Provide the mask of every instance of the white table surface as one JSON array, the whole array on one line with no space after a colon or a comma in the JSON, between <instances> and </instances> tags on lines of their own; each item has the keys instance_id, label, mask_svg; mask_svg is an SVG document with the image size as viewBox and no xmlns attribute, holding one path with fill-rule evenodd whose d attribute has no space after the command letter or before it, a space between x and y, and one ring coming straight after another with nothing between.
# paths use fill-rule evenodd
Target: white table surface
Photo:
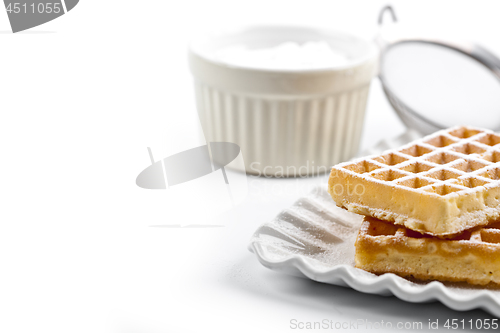
<instances>
[{"instance_id":1,"label":"white table surface","mask_svg":"<svg viewBox=\"0 0 500 333\"><path fill-rule=\"evenodd\" d=\"M490 318L484 311L455 312L438 303L412 304L394 298L368 295L345 288L326 285L277 273L262 267L247 249L249 238L260 224L270 219L315 185L327 182L325 177L302 179L270 179L249 177L249 195L243 203L220 216L207 218L224 227L200 228L170 228L153 226L184 223L190 212L179 214L168 203L166 191L143 190L135 185L135 177L150 163L146 147L152 147L158 159L199 145L199 125L194 107L191 81L186 62L186 43L194 32L206 28L248 23L293 23L341 26L347 29L373 29L376 15L383 1L287 3L289 11L284 11L284 2L255 1L240 5L226 1L203 2L117 1L88 1L83 1L66 16L22 34L10 35L6 16L0 16L2 48L0 139L2 143L0 186L0 332L142 332L290 332L290 320L305 322L328 320L347 322L354 320L405 322L436 320ZM381 139L402 133L404 129L383 96L378 81L373 81L362 144L365 149ZM419 22L412 14L427 12L425 8L415 8L396 1L403 17ZM485 10L483 16L470 15L482 28L481 21L495 19L494 10ZM459 16L469 14L469 5L459 5ZM430 13L430 22L441 22L440 14ZM461 19L450 17L451 26L460 26ZM435 7L443 14L450 2Z\"/></svg>"}]
</instances>

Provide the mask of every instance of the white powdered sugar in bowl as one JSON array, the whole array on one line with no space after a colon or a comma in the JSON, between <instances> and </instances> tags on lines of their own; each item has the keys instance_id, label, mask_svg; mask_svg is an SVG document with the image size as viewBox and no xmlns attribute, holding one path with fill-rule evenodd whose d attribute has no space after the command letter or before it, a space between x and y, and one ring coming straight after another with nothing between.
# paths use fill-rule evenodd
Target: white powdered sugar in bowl
<instances>
[{"instance_id":1,"label":"white powdered sugar in bowl","mask_svg":"<svg viewBox=\"0 0 500 333\"><path fill-rule=\"evenodd\" d=\"M281 177L296 177L328 173L332 165L352 158L358 152L370 82L376 74L378 62L378 49L374 43L341 32L294 26L258 26L231 32L221 33L196 39L189 46L189 64L194 78L197 107L206 140L210 142L233 142L240 146L245 162L245 172L255 175Z\"/></svg>"},{"instance_id":2,"label":"white powdered sugar in bowl","mask_svg":"<svg viewBox=\"0 0 500 333\"><path fill-rule=\"evenodd\" d=\"M229 65L263 69L278 70L317 69L331 67L341 67L349 64L349 60L346 55L331 48L327 42L323 41L309 41L302 44L294 42L285 42L269 48L259 49L251 49L247 45L241 44L232 45L218 51L213 55L212 59Z\"/></svg>"}]
</instances>

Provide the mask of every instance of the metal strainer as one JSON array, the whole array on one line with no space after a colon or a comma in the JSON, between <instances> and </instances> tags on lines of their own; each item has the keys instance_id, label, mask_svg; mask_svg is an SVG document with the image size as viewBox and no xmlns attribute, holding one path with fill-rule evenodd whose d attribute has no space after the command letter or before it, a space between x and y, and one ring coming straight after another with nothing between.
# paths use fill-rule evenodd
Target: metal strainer
<instances>
[{"instance_id":1,"label":"metal strainer","mask_svg":"<svg viewBox=\"0 0 500 333\"><path fill-rule=\"evenodd\" d=\"M500 59L488 50L474 43L440 40L432 37L414 36L403 31L398 24L393 26L392 37L381 31L385 14L390 14L394 23L398 21L392 7L386 6L381 10L378 22L381 29L377 42L381 49L379 78L388 100L406 126L423 134L429 134L437 130L456 125L472 125L496 130L500 130Z\"/></svg>"}]
</instances>

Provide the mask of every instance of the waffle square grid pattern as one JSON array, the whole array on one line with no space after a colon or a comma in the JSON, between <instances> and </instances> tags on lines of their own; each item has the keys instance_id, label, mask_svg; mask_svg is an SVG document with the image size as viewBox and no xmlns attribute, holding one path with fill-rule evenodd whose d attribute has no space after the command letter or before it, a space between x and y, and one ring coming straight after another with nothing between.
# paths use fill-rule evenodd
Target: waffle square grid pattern
<instances>
[{"instance_id":1,"label":"waffle square grid pattern","mask_svg":"<svg viewBox=\"0 0 500 333\"><path fill-rule=\"evenodd\" d=\"M500 135L488 130L468 127L456 127L446 130L440 131L395 150L388 151L382 154L340 164L332 168L329 180L329 192L338 206L342 206L353 212L389 221L403 225L410 229L436 236L448 237L478 225L485 225L500 217Z\"/></svg>"},{"instance_id":2,"label":"waffle square grid pattern","mask_svg":"<svg viewBox=\"0 0 500 333\"><path fill-rule=\"evenodd\" d=\"M357 238L355 259L356 267L363 269L376 274L393 273L405 277L411 277L422 280L436 280L456 282L467 282L471 284L484 285L491 283L500 285L500 226L500 222L493 223L486 227L481 227L462 232L451 239L442 239L422 234L403 227L369 217L365 217Z\"/></svg>"}]
</instances>

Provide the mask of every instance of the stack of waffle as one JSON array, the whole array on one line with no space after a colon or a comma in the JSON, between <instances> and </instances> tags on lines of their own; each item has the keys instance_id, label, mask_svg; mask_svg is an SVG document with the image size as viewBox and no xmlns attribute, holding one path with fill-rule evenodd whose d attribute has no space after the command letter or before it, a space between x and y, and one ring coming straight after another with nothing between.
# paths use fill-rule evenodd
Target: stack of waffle
<instances>
[{"instance_id":1,"label":"stack of waffle","mask_svg":"<svg viewBox=\"0 0 500 333\"><path fill-rule=\"evenodd\" d=\"M340 164L332 168L329 180L328 190L336 204L351 211L366 216L357 236L355 260L356 267L378 274L391 273L423 280L462 281L477 285L500 284L500 211L500 136L490 131L468 127L457 127L435 133L422 139L378 156L372 156Z\"/></svg>"}]
</instances>

